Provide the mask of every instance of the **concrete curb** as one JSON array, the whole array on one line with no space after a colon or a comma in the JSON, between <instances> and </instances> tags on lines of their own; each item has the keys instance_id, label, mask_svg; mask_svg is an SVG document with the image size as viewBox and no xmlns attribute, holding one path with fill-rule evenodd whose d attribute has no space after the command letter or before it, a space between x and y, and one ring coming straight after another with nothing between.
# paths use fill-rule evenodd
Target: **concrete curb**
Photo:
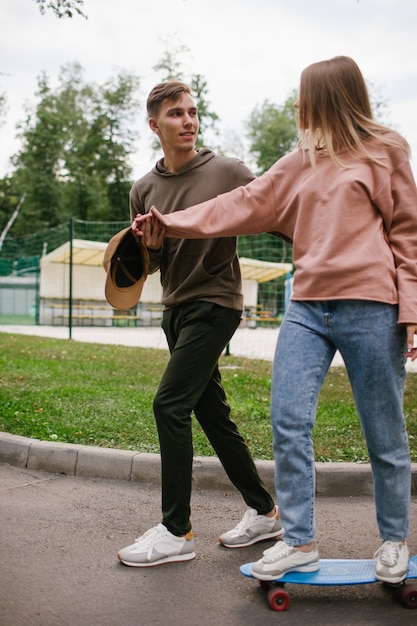
<instances>
[{"instance_id":1,"label":"concrete curb","mask_svg":"<svg viewBox=\"0 0 417 626\"><path fill-rule=\"evenodd\" d=\"M46 441L0 432L0 463L52 473L61 473L75 476L100 478L131 481L141 483L160 483L160 458L158 454L145 453L80 445ZM316 466L316 493L320 496L336 496L341 497L374 495L370 464L318 462ZM228 491L234 489L217 457L195 457L193 465L193 483L195 488ZM274 494L274 461L256 461L257 468L269 491ZM412 464L412 495L417 495L417 464Z\"/></svg>"}]
</instances>

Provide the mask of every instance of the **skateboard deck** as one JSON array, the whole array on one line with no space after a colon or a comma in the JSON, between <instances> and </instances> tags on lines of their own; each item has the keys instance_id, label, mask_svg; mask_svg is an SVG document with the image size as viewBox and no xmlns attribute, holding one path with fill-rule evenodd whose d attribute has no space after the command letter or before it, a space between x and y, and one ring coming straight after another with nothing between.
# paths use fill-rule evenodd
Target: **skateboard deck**
<instances>
[{"instance_id":1,"label":"skateboard deck","mask_svg":"<svg viewBox=\"0 0 417 626\"><path fill-rule=\"evenodd\" d=\"M347 559L343 560L335 559L320 559L320 569L314 572L287 572L283 577L273 581L258 581L262 587L268 590L268 601L272 609L282 612L288 608L290 601L289 594L284 589L285 583L319 586L339 586L365 584L380 582L375 576L375 563L374 559L361 560ZM409 608L417 608L417 586L401 584L394 585L399 591L399 596L402 603ZM417 555L410 558L406 579L417 579ZM240 572L247 577L252 578L251 569L254 563L246 563L240 567Z\"/></svg>"}]
</instances>

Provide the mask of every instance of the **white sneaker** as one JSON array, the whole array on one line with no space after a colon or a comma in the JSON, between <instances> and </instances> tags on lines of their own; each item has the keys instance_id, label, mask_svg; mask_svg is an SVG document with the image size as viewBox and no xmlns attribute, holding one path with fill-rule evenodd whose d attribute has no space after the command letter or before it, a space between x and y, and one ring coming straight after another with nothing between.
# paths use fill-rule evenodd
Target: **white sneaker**
<instances>
[{"instance_id":1,"label":"white sneaker","mask_svg":"<svg viewBox=\"0 0 417 626\"><path fill-rule=\"evenodd\" d=\"M254 577L260 580L269 581L275 580L280 578L290 571L308 572L317 571L319 568L319 554L316 546L309 552L303 552L294 547L288 545L283 541L278 541L274 546L264 551L262 558L253 565L251 572Z\"/></svg>"},{"instance_id":2,"label":"white sneaker","mask_svg":"<svg viewBox=\"0 0 417 626\"><path fill-rule=\"evenodd\" d=\"M405 579L408 566L409 552L407 544L403 542L399 542L385 541L376 552L374 555L376 562L375 574L377 579L388 583L399 583Z\"/></svg>"},{"instance_id":3,"label":"white sneaker","mask_svg":"<svg viewBox=\"0 0 417 626\"><path fill-rule=\"evenodd\" d=\"M136 539L134 544L130 545L119 551L117 556L123 564L134 567L149 567L171 562L185 561L190 560L195 558L193 534L191 530L185 537L178 537L169 532L167 528L162 524L158 524L156 527L152 528Z\"/></svg>"},{"instance_id":4,"label":"white sneaker","mask_svg":"<svg viewBox=\"0 0 417 626\"><path fill-rule=\"evenodd\" d=\"M258 515L257 511L251 508L246 511L242 519L237 526L233 529L224 533L219 537L219 541L223 546L231 548L239 548L252 545L257 542L278 537L283 534L283 528L280 520L280 516L278 506L276 506L275 516L269 517L262 515Z\"/></svg>"}]
</instances>

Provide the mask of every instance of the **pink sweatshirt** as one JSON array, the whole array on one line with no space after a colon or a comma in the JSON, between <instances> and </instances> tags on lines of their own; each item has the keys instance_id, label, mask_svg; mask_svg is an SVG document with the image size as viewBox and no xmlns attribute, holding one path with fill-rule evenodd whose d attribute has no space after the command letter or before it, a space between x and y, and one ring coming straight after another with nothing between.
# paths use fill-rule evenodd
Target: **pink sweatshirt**
<instances>
[{"instance_id":1,"label":"pink sweatshirt","mask_svg":"<svg viewBox=\"0 0 417 626\"><path fill-rule=\"evenodd\" d=\"M249 184L182 211L163 216L155 209L151 210L167 228L167 236L191 239L250 234L277 231L293 240L293 260L295 268L292 300L322 300L355 299L376 301L399 305L399 323L410 324L417 323L417 189L407 155L402 149L391 147L370 139L367 149L384 163L385 167L353 156L347 151L338 155L346 168L337 167L324 150L317 152L317 167L312 169L308 155L300 151L293 152L280 159L264 174Z\"/></svg>"}]
</instances>

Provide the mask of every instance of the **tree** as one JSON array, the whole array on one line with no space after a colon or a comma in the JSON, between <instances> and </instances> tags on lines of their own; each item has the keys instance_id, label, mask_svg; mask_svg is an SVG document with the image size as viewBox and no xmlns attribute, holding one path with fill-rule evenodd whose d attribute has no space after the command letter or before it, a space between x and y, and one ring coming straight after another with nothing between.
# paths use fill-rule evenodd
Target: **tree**
<instances>
[{"instance_id":1,"label":"tree","mask_svg":"<svg viewBox=\"0 0 417 626\"><path fill-rule=\"evenodd\" d=\"M253 110L247 122L248 136L250 143L250 152L255 158L259 175L271 167L275 161L295 148L298 136L297 127L293 106L298 93L295 89L288 97L283 105L277 105L267 100ZM375 118L383 124L387 117L387 103L374 85L370 84L368 88Z\"/></svg>"},{"instance_id":2,"label":"tree","mask_svg":"<svg viewBox=\"0 0 417 626\"><path fill-rule=\"evenodd\" d=\"M197 142L197 147L203 147L205 145L205 139L210 132L214 134L217 138L218 134L217 124L220 118L215 112L210 109L210 103L208 99L208 87L207 82L202 75L196 74L191 77L191 89L195 97L197 106L200 125L199 126L199 134Z\"/></svg>"},{"instance_id":3,"label":"tree","mask_svg":"<svg viewBox=\"0 0 417 626\"><path fill-rule=\"evenodd\" d=\"M250 152L254 157L259 175L266 171L280 158L296 147L298 136L297 127L293 106L296 96L295 90L286 100L283 105L276 105L265 99L262 105L255 108L250 115L247 124L248 131L247 135L250 142ZM264 260L274 259L278 262L291 262L291 245L285 241L266 233L262 233L255 236L244 236L239 238L239 254ZM281 306L277 299L277 293L281 293L284 277L260 284L258 291L258 302L278 315L282 313Z\"/></svg>"},{"instance_id":4,"label":"tree","mask_svg":"<svg viewBox=\"0 0 417 626\"><path fill-rule=\"evenodd\" d=\"M0 128L5 122L6 112L7 98L6 94L4 92L0 92Z\"/></svg>"},{"instance_id":5,"label":"tree","mask_svg":"<svg viewBox=\"0 0 417 626\"><path fill-rule=\"evenodd\" d=\"M24 194L20 199L18 204L13 212L13 213L5 227L1 233L0 238L0 253L3 246L3 244L8 232L17 218L20 210L25 198Z\"/></svg>"},{"instance_id":6,"label":"tree","mask_svg":"<svg viewBox=\"0 0 417 626\"><path fill-rule=\"evenodd\" d=\"M60 207L62 207L62 192L57 174L57 164L61 160L63 139L65 125L61 115L57 114L55 97L51 94L46 76L42 76L38 83L38 96L40 100L37 110L33 113L29 112L22 133L23 149L17 157L12 157L12 162L16 167L16 171L12 178L11 185L12 194L19 196L26 192L27 203L20 216L30 215L30 228L35 232L57 224L59 220ZM20 221L14 226L18 231L26 226Z\"/></svg>"},{"instance_id":7,"label":"tree","mask_svg":"<svg viewBox=\"0 0 417 626\"><path fill-rule=\"evenodd\" d=\"M27 193L21 216L30 216L30 222L20 220L14 231L23 234L30 228L30 232L38 232L59 224L71 217L82 219L116 221L125 219L127 197L131 186L129 156L133 149L134 136L131 130L137 107L136 91L139 85L138 76L122 73L100 86L84 83L80 64L73 64L62 68L57 90L51 90L47 75L42 75L38 83L38 103L34 110L28 112L27 118L21 127L22 151L12 160L16 168L10 185L15 197Z\"/></svg>"},{"instance_id":8,"label":"tree","mask_svg":"<svg viewBox=\"0 0 417 626\"><path fill-rule=\"evenodd\" d=\"M155 65L153 68L156 72L162 72L163 74L162 82L170 80L183 80L182 76L183 72L183 63L177 59L182 54L189 53L189 48L184 45L176 45L163 40L162 43L167 46L164 51L160 60Z\"/></svg>"},{"instance_id":9,"label":"tree","mask_svg":"<svg viewBox=\"0 0 417 626\"><path fill-rule=\"evenodd\" d=\"M86 18L86 15L82 12L81 8L84 4L84 0L34 0L39 6L39 10L44 15L47 9L51 9L55 15L59 18L67 17L72 18L75 13L81 16Z\"/></svg>"},{"instance_id":10,"label":"tree","mask_svg":"<svg viewBox=\"0 0 417 626\"><path fill-rule=\"evenodd\" d=\"M393 126L389 119L389 109L387 100L383 98L381 88L373 83L367 81L367 87L370 99L371 106L373 113L375 119L380 123L387 126L392 127Z\"/></svg>"},{"instance_id":11,"label":"tree","mask_svg":"<svg viewBox=\"0 0 417 626\"><path fill-rule=\"evenodd\" d=\"M0 128L5 122L6 115L7 109L7 96L5 92L4 91L0 91ZM2 72L0 72L0 77L6 75Z\"/></svg>"},{"instance_id":12,"label":"tree","mask_svg":"<svg viewBox=\"0 0 417 626\"><path fill-rule=\"evenodd\" d=\"M297 127L295 118L293 105L297 95L294 91L287 99L283 105L276 105L267 100L260 107L256 107L252 112L247 123L248 131L248 137L250 141L250 152L255 158L259 175L268 169L281 157L296 147L297 139Z\"/></svg>"}]
</instances>

